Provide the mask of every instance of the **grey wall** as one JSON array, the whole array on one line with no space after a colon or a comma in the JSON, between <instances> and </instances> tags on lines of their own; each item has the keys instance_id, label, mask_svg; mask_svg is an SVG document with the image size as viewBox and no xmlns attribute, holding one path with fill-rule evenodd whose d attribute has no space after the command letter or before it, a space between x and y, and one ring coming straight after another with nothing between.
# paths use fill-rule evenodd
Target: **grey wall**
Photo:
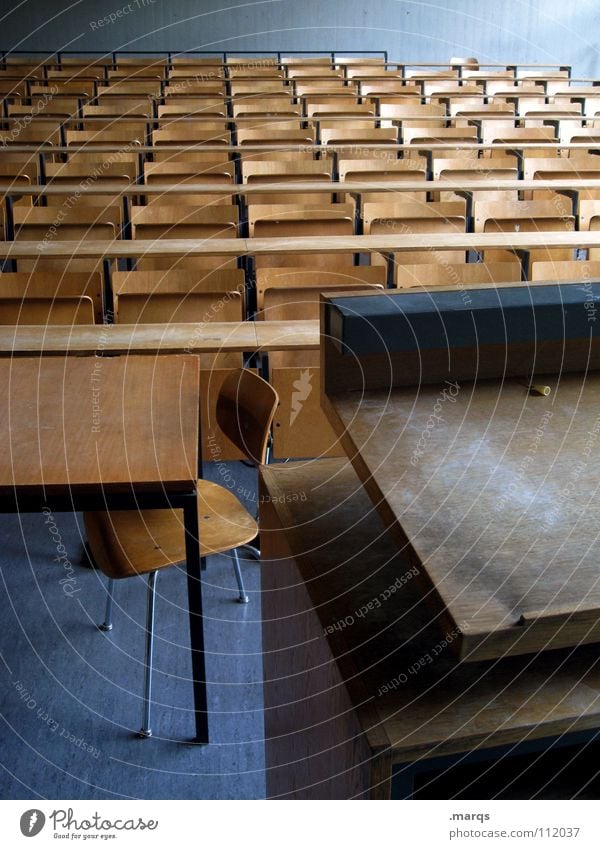
<instances>
[{"instance_id":1,"label":"grey wall","mask_svg":"<svg viewBox=\"0 0 600 849\"><path fill-rule=\"evenodd\" d=\"M205 0L78 0L63 2L52 0L0 0L0 48L49 50L80 49L110 51L121 49L152 50L327 50L388 49L390 59L414 61L445 61L452 55L475 55L482 61L522 61L572 64L577 74L600 76L597 35L600 16L599 0L513 0L434 0L428 3L403 0ZM98 22L105 15L121 13L116 22L101 26Z\"/></svg>"}]
</instances>

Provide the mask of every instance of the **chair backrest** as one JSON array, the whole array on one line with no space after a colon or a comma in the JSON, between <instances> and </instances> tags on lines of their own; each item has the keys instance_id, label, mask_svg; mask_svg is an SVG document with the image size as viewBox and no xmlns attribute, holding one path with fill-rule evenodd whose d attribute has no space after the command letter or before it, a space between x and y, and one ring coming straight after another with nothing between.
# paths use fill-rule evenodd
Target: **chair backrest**
<instances>
[{"instance_id":1,"label":"chair backrest","mask_svg":"<svg viewBox=\"0 0 600 849\"><path fill-rule=\"evenodd\" d=\"M596 278L600 277L600 261L596 260L590 261L580 261L569 260L556 262L548 261L540 261L532 263L530 276L532 281L536 282L550 280L568 281L577 280L581 280L590 281Z\"/></svg>"},{"instance_id":2,"label":"chair backrest","mask_svg":"<svg viewBox=\"0 0 600 849\"><path fill-rule=\"evenodd\" d=\"M84 296L92 299L95 307L96 320L102 323L103 313L103 295L102 276L98 273L68 273L35 272L31 273L0 273L0 298L19 298L24 300L37 299L47 299L53 301L66 298L80 298Z\"/></svg>"},{"instance_id":3,"label":"chair backrest","mask_svg":"<svg viewBox=\"0 0 600 849\"><path fill-rule=\"evenodd\" d=\"M112 276L113 290L115 297L125 294L150 295L155 294L175 294L184 295L189 293L198 292L224 293L237 292L243 297L245 293L245 278L243 269L218 269L199 271L168 269L170 270L139 271L141 270L114 272Z\"/></svg>"},{"instance_id":4,"label":"chair backrest","mask_svg":"<svg viewBox=\"0 0 600 849\"><path fill-rule=\"evenodd\" d=\"M285 115L295 115L300 116L302 112L301 106L292 102L289 95L284 95L280 96L266 97L253 100L248 100L244 99L240 102L235 101L233 104L233 117L256 116Z\"/></svg>"},{"instance_id":5,"label":"chair backrest","mask_svg":"<svg viewBox=\"0 0 600 849\"><path fill-rule=\"evenodd\" d=\"M447 263L398 264L395 269L395 283L398 288L404 288L421 287L426 289L432 286L458 286L491 283L519 282L521 278L521 267L518 260L497 262Z\"/></svg>"},{"instance_id":6,"label":"chair backrest","mask_svg":"<svg viewBox=\"0 0 600 849\"><path fill-rule=\"evenodd\" d=\"M210 291L186 293L158 292L147 294L139 294L123 292L115 296L115 317L120 324L187 323L202 323L214 320L226 322L241 322L243 318L243 300L240 293L236 290L228 292L214 292ZM214 355L202 356L204 364L216 361ZM234 360L239 361L236 354Z\"/></svg>"},{"instance_id":7,"label":"chair backrest","mask_svg":"<svg viewBox=\"0 0 600 849\"><path fill-rule=\"evenodd\" d=\"M454 158L435 158L433 166L433 181L442 181L446 179L458 181L463 179L471 181L484 180L518 180L518 164L516 158L508 156L504 157L480 159L466 157ZM517 200L518 196L517 190L504 190L498 187L493 189L477 193L476 197L488 200ZM451 191L440 191L439 196L440 201L448 201L458 199L456 193Z\"/></svg>"},{"instance_id":8,"label":"chair backrest","mask_svg":"<svg viewBox=\"0 0 600 849\"><path fill-rule=\"evenodd\" d=\"M209 207L198 207L180 204L164 204L131 207L131 219L134 239L156 240L161 239L183 239L236 238L239 217L237 207L229 205L217 205ZM201 269L206 268L234 267L237 263L236 258L224 260L220 256L194 257L187 257L182 254L182 258L177 260L171 257L140 256L137 261L137 268L147 270L158 270L172 267Z\"/></svg>"},{"instance_id":9,"label":"chair backrest","mask_svg":"<svg viewBox=\"0 0 600 849\"><path fill-rule=\"evenodd\" d=\"M330 285L322 282L320 286L277 287L265 289L263 296L263 311L260 317L268 321L282 321L291 322L301 320L318 320L320 312L320 297L322 292L343 291L354 289L362 291L376 290L383 291L383 284L370 284L362 282L358 282L353 285L341 283ZM275 359L272 354L271 360Z\"/></svg>"},{"instance_id":10,"label":"chair backrest","mask_svg":"<svg viewBox=\"0 0 600 849\"><path fill-rule=\"evenodd\" d=\"M92 299L88 297L78 298L33 298L29 299L15 298L0 298L0 324L7 325L71 325L94 324L94 305Z\"/></svg>"},{"instance_id":11,"label":"chair backrest","mask_svg":"<svg viewBox=\"0 0 600 849\"><path fill-rule=\"evenodd\" d=\"M257 304L258 310L263 309L265 292L275 289L316 289L323 291L334 288L354 289L357 285L367 289L369 285L378 285L384 288L386 281L386 269L382 266L352 266L348 265L337 271L323 270L311 268L265 268L256 270L256 284Z\"/></svg>"},{"instance_id":12,"label":"chair backrest","mask_svg":"<svg viewBox=\"0 0 600 849\"><path fill-rule=\"evenodd\" d=\"M220 96L198 96L194 97L189 95L186 97L172 97L163 105L158 105L158 115L159 119L171 116L185 116L216 117L225 118L227 115L227 106L224 97Z\"/></svg>"},{"instance_id":13,"label":"chair backrest","mask_svg":"<svg viewBox=\"0 0 600 849\"><path fill-rule=\"evenodd\" d=\"M217 401L216 412L217 423L224 433L249 460L258 464L265 462L269 433L279 400L277 393L273 387L255 373L247 369L238 369L232 371L223 382Z\"/></svg>"},{"instance_id":14,"label":"chair backrest","mask_svg":"<svg viewBox=\"0 0 600 849\"><path fill-rule=\"evenodd\" d=\"M474 218L475 232L513 232L521 230L525 232L563 229L568 230L575 230L575 218L570 213L572 208L569 198L557 196L558 200L552 201L511 201L485 202L475 201L474 206Z\"/></svg>"}]
</instances>

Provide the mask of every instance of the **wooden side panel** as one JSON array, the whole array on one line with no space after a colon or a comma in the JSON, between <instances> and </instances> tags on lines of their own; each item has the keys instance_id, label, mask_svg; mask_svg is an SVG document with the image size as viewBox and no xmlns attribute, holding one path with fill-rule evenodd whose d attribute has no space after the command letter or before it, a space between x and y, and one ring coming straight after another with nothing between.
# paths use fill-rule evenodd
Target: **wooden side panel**
<instances>
[{"instance_id":1,"label":"wooden side panel","mask_svg":"<svg viewBox=\"0 0 600 849\"><path fill-rule=\"evenodd\" d=\"M371 770L380 761L367 744L345 686L284 535L275 510L263 483L261 493L262 599L267 797L291 799L341 799L368 798L371 793ZM382 778L380 769L377 784L373 791L379 798L389 796L391 778Z\"/></svg>"},{"instance_id":2,"label":"wooden side panel","mask_svg":"<svg viewBox=\"0 0 600 849\"><path fill-rule=\"evenodd\" d=\"M320 369L316 367L272 368L271 383L279 394L280 402L275 415L273 432L274 442L274 455L275 459L332 456L343 456L344 452L335 433L321 407L320 400Z\"/></svg>"}]
</instances>

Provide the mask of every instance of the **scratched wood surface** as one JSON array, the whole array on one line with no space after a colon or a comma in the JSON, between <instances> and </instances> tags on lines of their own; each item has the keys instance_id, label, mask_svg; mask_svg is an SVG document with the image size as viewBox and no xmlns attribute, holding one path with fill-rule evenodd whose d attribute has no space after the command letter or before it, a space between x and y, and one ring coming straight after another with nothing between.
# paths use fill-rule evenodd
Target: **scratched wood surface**
<instances>
[{"instance_id":1,"label":"scratched wood surface","mask_svg":"<svg viewBox=\"0 0 600 849\"><path fill-rule=\"evenodd\" d=\"M374 502L394 534L397 542L422 569L430 597L450 618L459 635L456 645L462 659L476 660L600 641L600 587L596 550L599 538L597 498L600 442L599 373L554 375L539 378L552 389L547 397L535 395L517 379L385 390L330 395L330 414L345 432L342 441Z\"/></svg>"},{"instance_id":2,"label":"scratched wood surface","mask_svg":"<svg viewBox=\"0 0 600 849\"><path fill-rule=\"evenodd\" d=\"M166 490L191 491L197 478L199 404L199 362L196 356L150 357L43 357L0 359L0 384L3 389L0 404L0 439L3 449L0 459L0 494L54 492L98 490L100 484L105 491Z\"/></svg>"}]
</instances>

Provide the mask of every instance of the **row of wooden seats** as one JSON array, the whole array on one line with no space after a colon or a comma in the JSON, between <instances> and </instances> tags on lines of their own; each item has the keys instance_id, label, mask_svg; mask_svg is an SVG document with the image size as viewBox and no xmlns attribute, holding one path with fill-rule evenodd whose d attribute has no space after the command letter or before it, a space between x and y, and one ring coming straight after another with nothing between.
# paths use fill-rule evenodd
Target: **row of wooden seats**
<instances>
[{"instance_id":1,"label":"row of wooden seats","mask_svg":"<svg viewBox=\"0 0 600 849\"><path fill-rule=\"evenodd\" d=\"M136 159L105 163L99 171L84 159L66 162L46 163L43 175L48 185L83 184L82 195L89 180L96 187L104 183L130 185L139 183L139 196L144 196L144 186L181 186L192 183L224 185L223 198L231 198L225 186L236 186L236 171L234 162L220 161L214 162L182 158L172 161L144 162L140 171ZM278 159L278 151L268 151L270 157L259 160L241 158L241 186L268 183L331 181L334 174L333 161L329 159L300 159L292 161ZM516 157L506 154L491 158L476 158L457 151L442 151L433 161L432 177L434 182L445 179L458 180L518 180L519 172ZM381 182L426 181L427 167L424 158L407 157L403 159L339 158L337 164L338 178L344 182L371 180ZM524 157L522 167L524 180L594 179L600 167L600 157L582 152L570 157L546 155L554 151L540 151L545 155ZM13 190L17 195L19 186L39 184L38 160L22 155L13 159L0 154L0 188L4 193ZM200 203L195 195L182 195L179 202ZM90 193L83 201L87 204L96 203ZM254 193L250 202L260 202L261 196ZM304 195L292 197L293 202L302 202ZM49 194L45 201L50 204L57 203ZM271 197L265 194L265 202L275 202ZM217 194L211 201L219 200Z\"/></svg>"},{"instance_id":2,"label":"row of wooden seats","mask_svg":"<svg viewBox=\"0 0 600 849\"><path fill-rule=\"evenodd\" d=\"M243 272L230 259L183 257L176 260L140 256L133 272L112 271L115 317L116 321L233 320L230 316L243 317L246 283ZM289 255L255 258L254 267L258 320L277 318L287 321L317 316L319 292L326 288L381 286L386 282L385 260L375 255L371 266L356 265L354 255L322 254L301 256ZM318 382L318 359L313 352L281 352L270 356L269 376L280 392L282 406L275 423L276 456L313 456L319 453L336 452L335 439L319 418L318 392L312 392ZM246 212L250 237L336 234L347 235L354 233L356 210L348 197L330 198L319 196L290 195L283 204L281 197L265 193L257 203L253 196ZM182 214L181 199L176 197L177 206L163 201L142 206L133 202L131 216L133 238L160 239L178 237L200 239L238 235L239 213L226 193L217 204L204 209L193 196ZM439 232L451 234L466 229L466 211L464 199L441 197L427 204L425 197L406 197L398 195L391 205L363 195L359 213L365 232ZM397 256L401 262L394 270L396 285L422 285L425 279L476 282L520 279L520 265L510 252L496 256L488 252L482 262L464 263L464 253L449 250L434 252L424 250ZM504 221L506 229L536 227L552 229L560 217L560 226L570 226L572 217L564 207L565 200L559 196L549 200L544 214L537 200L528 201L528 208L515 198L503 198L505 219L489 200L485 203L475 198L474 221L481 232ZM69 300L75 316L90 316L90 305L97 319L103 292L101 282L93 298L86 289L82 292L61 290L62 295L44 298L35 286L27 291L37 291L38 297L25 298L22 291L11 298L7 285L5 306L14 310L42 309L50 303L53 316L40 314L42 321L54 320L60 308L64 321ZM30 237L43 241L54 209L15 203L13 214L17 238L27 238L25 231L44 223L46 232L29 230ZM30 266L33 275L56 264L55 272L66 278L82 262L82 272L101 281L97 265L88 260L55 261L44 256L41 250L41 258ZM415 127L417 142L421 133L433 132L454 141L473 138L472 127L462 128L434 127L442 115L452 111L454 105L449 97L437 116L429 114L433 127ZM96 208L89 211L89 224L112 229L112 235L93 233L99 238L115 238L119 224L119 207L111 218L111 199L99 198ZM397 126L406 115L390 111L386 118L392 126L374 128L362 126L343 128L344 140L357 147L368 138L367 131L391 130L397 134ZM196 151L176 153L177 160L170 162L173 152L166 151L162 162L155 162L145 170L147 178L169 179L159 166L185 165L187 157L199 157L195 162L205 165L211 160ZM264 153L270 169L253 171L251 157L243 157L241 175L245 181L269 181L277 171L278 154ZM77 220L60 220L60 238L89 238L89 229L79 206ZM310 164L322 169L327 160L316 161L312 150L306 150L304 162L296 151L284 151L280 166ZM352 169L351 155L380 166L370 154L355 150L350 152L348 168L339 171L343 179L352 179L351 174L375 173L374 169ZM362 105L357 96L351 104L344 103L336 82L329 106L339 115L341 109ZM290 130L274 130L274 123L270 123L268 136L263 134L264 144L272 144L274 139L290 142L291 138L280 134ZM540 258L532 255L531 274L535 272L538 260L559 257L542 251ZM198 144L200 128L193 127L194 138L180 136L184 143ZM227 170L219 173L230 186L235 174ZM64 163L56 162L57 169L49 178L59 180ZM449 95L456 86L454 78L444 79ZM229 128L222 125L211 128L205 125L202 130L214 133ZM285 81L278 77L273 84L276 91L282 91ZM182 169L176 176L186 178L197 176L197 170L191 174ZM125 132L126 121L116 116L119 132ZM210 399L204 399L203 420L210 410ZM417 150L413 162L425 172ZM187 268L186 283L175 277ZM247 136L247 141L261 143L261 136ZM366 110L359 110L356 120L365 120ZM333 171L329 168L321 177L330 180ZM405 168L404 173L413 176L418 169ZM18 262L19 272L27 274L24 263ZM147 86L144 82L138 93L148 94ZM212 361L206 367L215 368L223 363ZM293 401L302 395L301 410ZM78 226L85 231L79 234L69 228ZM13 277L8 284L24 286ZM300 143L313 145L314 137L307 143L304 135ZM514 173L507 162L497 163ZM68 167L78 163L69 156ZM446 131L460 129L462 136ZM318 421L318 427L305 426ZM469 105L477 107L484 105L478 102ZM144 273L156 276L143 279ZM287 177L299 177L290 171ZM403 125L403 131L414 129ZM131 181L131 171L125 177Z\"/></svg>"}]
</instances>

